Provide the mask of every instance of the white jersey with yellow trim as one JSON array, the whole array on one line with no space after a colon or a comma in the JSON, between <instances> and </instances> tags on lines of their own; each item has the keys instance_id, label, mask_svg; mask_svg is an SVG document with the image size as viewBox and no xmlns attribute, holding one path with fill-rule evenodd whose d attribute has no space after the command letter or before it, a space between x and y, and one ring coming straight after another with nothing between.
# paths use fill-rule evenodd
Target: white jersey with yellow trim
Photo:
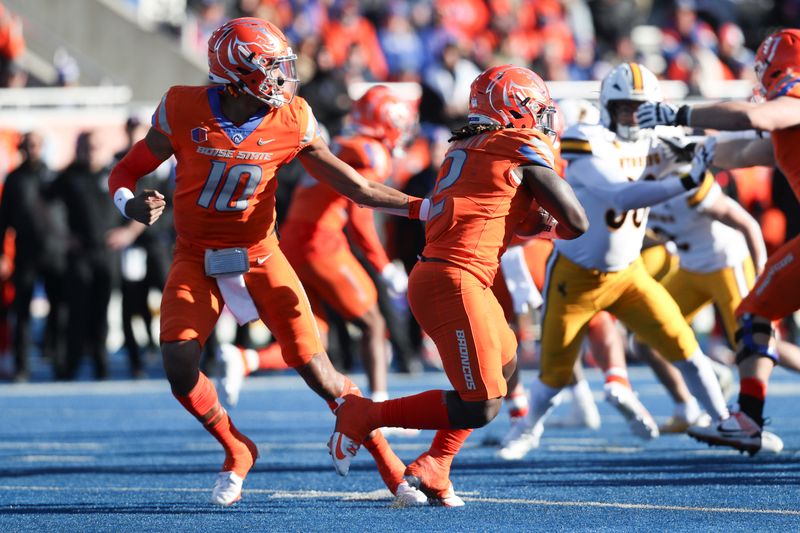
<instances>
[{"instance_id":1,"label":"white jersey with yellow trim","mask_svg":"<svg viewBox=\"0 0 800 533\"><path fill-rule=\"evenodd\" d=\"M740 265L749 255L747 243L741 232L723 223L708 216L703 212L724 193L709 172L700 187L651 207L648 226L658 234L675 243L680 261L680 267L691 272L706 273Z\"/></svg>"},{"instance_id":2,"label":"white jersey with yellow trim","mask_svg":"<svg viewBox=\"0 0 800 533\"><path fill-rule=\"evenodd\" d=\"M577 239L556 241L555 248L573 262L585 268L609 272L622 270L629 266L640 254L648 217L648 206L655 202L642 201L642 196L651 196L655 191L659 202L666 198L661 183L632 185L645 180L656 180L676 171L677 167L671 153L659 136L678 137L683 135L682 129L658 127L654 130L644 130L637 141L624 141L601 125L578 124L567 129L562 136L560 155L569 162L565 176L586 211L590 224L588 231ZM679 194L682 188L675 190L677 179L668 184L673 192L669 195ZM631 210L631 204L639 207Z\"/></svg>"}]
</instances>

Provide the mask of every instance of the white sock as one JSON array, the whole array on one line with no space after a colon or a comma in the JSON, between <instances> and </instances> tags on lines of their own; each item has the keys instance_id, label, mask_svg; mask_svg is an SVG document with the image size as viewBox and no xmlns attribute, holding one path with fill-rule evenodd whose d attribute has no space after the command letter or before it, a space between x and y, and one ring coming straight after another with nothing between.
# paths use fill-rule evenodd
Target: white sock
<instances>
[{"instance_id":1,"label":"white sock","mask_svg":"<svg viewBox=\"0 0 800 533\"><path fill-rule=\"evenodd\" d=\"M686 403L676 403L673 414L676 418L682 418L691 423L696 421L702 413L701 409L696 399L692 396Z\"/></svg>"},{"instance_id":2,"label":"white sock","mask_svg":"<svg viewBox=\"0 0 800 533\"><path fill-rule=\"evenodd\" d=\"M690 358L684 361L679 361L674 363L681 373L691 393L709 414L716 420L727 418L729 414L719 383L710 364L710 360L698 349Z\"/></svg>"},{"instance_id":3,"label":"white sock","mask_svg":"<svg viewBox=\"0 0 800 533\"><path fill-rule=\"evenodd\" d=\"M530 391L531 400L530 413L530 418L534 425L539 423L543 424L545 419L556 405L560 403L559 393L563 389L550 387L541 382L541 380L537 378L532 384Z\"/></svg>"},{"instance_id":4,"label":"white sock","mask_svg":"<svg viewBox=\"0 0 800 533\"><path fill-rule=\"evenodd\" d=\"M258 354L255 350L249 349L244 349L243 352L246 369L248 375L253 372L259 369L259 363L260 363Z\"/></svg>"}]
</instances>

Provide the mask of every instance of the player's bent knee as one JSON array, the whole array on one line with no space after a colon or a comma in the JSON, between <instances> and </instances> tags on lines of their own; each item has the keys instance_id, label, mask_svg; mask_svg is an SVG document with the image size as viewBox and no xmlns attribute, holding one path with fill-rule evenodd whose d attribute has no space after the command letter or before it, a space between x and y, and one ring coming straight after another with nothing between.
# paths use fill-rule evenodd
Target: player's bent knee
<instances>
[{"instance_id":1,"label":"player's bent knee","mask_svg":"<svg viewBox=\"0 0 800 533\"><path fill-rule=\"evenodd\" d=\"M368 310L354 322L363 329L368 329L374 331L384 331L386 328L385 320L378 307L377 304Z\"/></svg>"},{"instance_id":2,"label":"player's bent knee","mask_svg":"<svg viewBox=\"0 0 800 533\"><path fill-rule=\"evenodd\" d=\"M772 360L777 365L779 361L779 356L774 344L774 333L770 319L748 313L744 313L739 319L739 328L735 334L736 348L736 361L737 365L746 359L753 357L764 357Z\"/></svg>"},{"instance_id":3,"label":"player's bent knee","mask_svg":"<svg viewBox=\"0 0 800 533\"><path fill-rule=\"evenodd\" d=\"M175 394L187 394L196 383L199 369L199 362L202 350L198 341L194 340L184 341L166 342L162 344L162 358L166 376Z\"/></svg>"}]
</instances>

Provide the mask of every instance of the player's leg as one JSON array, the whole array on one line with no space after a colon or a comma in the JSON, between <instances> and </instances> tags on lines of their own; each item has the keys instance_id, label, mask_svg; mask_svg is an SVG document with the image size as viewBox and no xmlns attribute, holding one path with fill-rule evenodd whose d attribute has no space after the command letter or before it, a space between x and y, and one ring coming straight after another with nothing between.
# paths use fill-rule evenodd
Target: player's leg
<instances>
[{"instance_id":1,"label":"player's leg","mask_svg":"<svg viewBox=\"0 0 800 533\"><path fill-rule=\"evenodd\" d=\"M542 315L540 358L540 375L532 384L530 390L530 410L524 425L520 427L517 435L512 435L498 452L499 457L508 460L522 459L530 450L537 448L543 431L546 418L558 402L558 396L562 389L572 383L574 366L579 354L587 323L595 313L598 290L601 283L596 276L572 263L562 256L552 253L548 262L548 270L543 293L545 300Z\"/></svg>"},{"instance_id":2,"label":"player's leg","mask_svg":"<svg viewBox=\"0 0 800 533\"><path fill-rule=\"evenodd\" d=\"M771 256L752 290L736 309L738 328L735 335L737 359L740 377L740 391L738 399L738 409L729 420L704 430L691 428L689 434L704 442L729 446L753 453L765 448L772 448L774 435L763 431L763 414L768 382L774 365L779 361L772 321L787 316L796 310L800 299L800 286L797 282L798 276L798 257L800 253L800 237L795 237Z\"/></svg>"},{"instance_id":3,"label":"player's leg","mask_svg":"<svg viewBox=\"0 0 800 533\"><path fill-rule=\"evenodd\" d=\"M647 274L639 259L626 272L627 284L620 287L619 299L608 309L645 342L658 351L679 369L690 391L714 420L726 419L729 414L719 384L708 359L702 352L690 327L683 317L677 305L666 289Z\"/></svg>"},{"instance_id":4,"label":"player's leg","mask_svg":"<svg viewBox=\"0 0 800 533\"><path fill-rule=\"evenodd\" d=\"M411 465L406 473L411 477L418 476L415 465L428 463L434 455L438 458L435 470L428 465L422 487L439 501L448 495L450 462L473 428L483 426L496 416L507 388L506 377L512 372L516 342L493 295L473 276L462 269L442 263L422 263L415 267L410 278L409 300L413 314L435 342L441 354L446 373L455 391L433 390L411 396L375 403L364 400L353 402L348 399L337 414L337 425L334 437L340 439L343 433L348 440L358 442L361 436L373 428L382 426L440 430L430 450Z\"/></svg>"},{"instance_id":5,"label":"player's leg","mask_svg":"<svg viewBox=\"0 0 800 533\"><path fill-rule=\"evenodd\" d=\"M198 369L202 345L212 330L223 305L219 291L213 279L204 275L202 256L192 257L178 249L163 293L161 311L161 336L163 361L165 372L173 393L186 410L198 419L212 436L220 442L225 452L225 460L212 492L212 502L223 505L230 505L240 498L243 481L252 467L258 455L256 445L236 429L226 411L220 404L214 384Z\"/></svg>"},{"instance_id":6,"label":"player's leg","mask_svg":"<svg viewBox=\"0 0 800 533\"><path fill-rule=\"evenodd\" d=\"M326 401L331 410L336 410L344 397L350 395L361 396L361 391L349 378L335 369L323 348L316 321L305 292L296 274L280 250L276 249L266 262L260 265L251 265L251 270L245 277L248 289L253 296L262 319L278 340L282 355L288 366L294 368L310 388ZM405 470L405 465L394 453L380 431L373 431L366 439L364 444L374 458L383 481L392 492L396 491Z\"/></svg>"}]
</instances>

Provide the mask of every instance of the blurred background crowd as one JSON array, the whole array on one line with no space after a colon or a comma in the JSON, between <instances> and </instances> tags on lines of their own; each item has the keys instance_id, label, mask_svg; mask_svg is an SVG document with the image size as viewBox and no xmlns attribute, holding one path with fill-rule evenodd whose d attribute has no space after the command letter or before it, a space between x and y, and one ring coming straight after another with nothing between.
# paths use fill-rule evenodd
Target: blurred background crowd
<instances>
[{"instance_id":1,"label":"blurred background crowd","mask_svg":"<svg viewBox=\"0 0 800 533\"><path fill-rule=\"evenodd\" d=\"M450 131L464 120L470 82L484 67L508 62L532 68L556 88L597 81L619 61L641 61L661 78L683 83L682 98L738 97L753 82L753 49L774 27L800 26L800 0L103 0L78 0L55 5L45 0L0 0L0 179L4 182L0 212L0 235L5 235L0 267L0 377L22 381L30 379L33 361L48 361L46 378L110 377L109 351L126 362L128 375L141 378L158 372L157 340L158 292L167 270L173 236L169 217L144 232L121 217L106 194L106 177L115 160L146 132L148 119L161 94L172 84L204 84L206 44L211 32L232 17L256 16L280 25L295 49L303 96L333 136L339 132L353 100L353 87L370 82L405 82L419 107L420 132L398 164L391 183L421 197L431 189ZM775 169L758 168L718 174L717 179L761 221L768 247L774 248L800 231L796 201ZM390 302L384 293L397 371L419 371L423 366L426 348L401 302ZM411 268L423 242L420 224L399 219L383 226L388 253ZM345 369L354 360L348 327L340 323L338 342L333 338L332 354ZM300 170L291 165L280 173L279 221ZM244 345L269 342L269 335L233 326L221 336L234 337ZM167 164L147 180L168 194L172 174ZM213 362L214 342L207 349ZM88 355L94 366L82 363Z\"/></svg>"}]
</instances>

